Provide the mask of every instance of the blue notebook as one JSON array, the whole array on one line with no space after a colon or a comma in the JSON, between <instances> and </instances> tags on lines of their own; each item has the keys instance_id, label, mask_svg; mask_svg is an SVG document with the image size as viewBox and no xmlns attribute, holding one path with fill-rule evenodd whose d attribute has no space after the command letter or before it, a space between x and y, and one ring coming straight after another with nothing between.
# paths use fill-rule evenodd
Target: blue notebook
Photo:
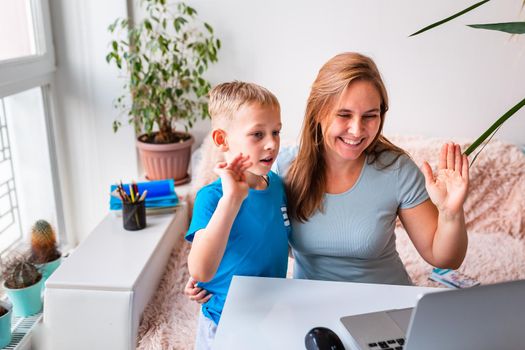
<instances>
[{"instance_id":1,"label":"blue notebook","mask_svg":"<svg viewBox=\"0 0 525 350\"><path fill-rule=\"evenodd\" d=\"M170 179L168 180L159 180L137 183L139 194L146 190L148 191L145 200L145 208L163 208L176 206L179 201L175 191L174 180ZM121 200L110 195L110 210L122 210L122 202ZM123 187L128 195L130 194L129 189L129 184L123 184ZM117 185L111 185L110 189L110 193L116 189Z\"/></svg>"}]
</instances>

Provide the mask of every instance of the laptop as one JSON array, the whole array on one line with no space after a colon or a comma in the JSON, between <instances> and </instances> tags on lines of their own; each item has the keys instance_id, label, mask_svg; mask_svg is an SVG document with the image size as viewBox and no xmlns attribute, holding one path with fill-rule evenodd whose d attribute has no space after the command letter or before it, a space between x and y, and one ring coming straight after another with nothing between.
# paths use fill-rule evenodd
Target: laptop
<instances>
[{"instance_id":1,"label":"laptop","mask_svg":"<svg viewBox=\"0 0 525 350\"><path fill-rule=\"evenodd\" d=\"M408 350L476 349L503 350L525 349L525 280L515 281L426 294L422 295L414 308L390 310L342 317L340 320L349 333L360 350L381 350L385 349Z\"/></svg>"}]
</instances>

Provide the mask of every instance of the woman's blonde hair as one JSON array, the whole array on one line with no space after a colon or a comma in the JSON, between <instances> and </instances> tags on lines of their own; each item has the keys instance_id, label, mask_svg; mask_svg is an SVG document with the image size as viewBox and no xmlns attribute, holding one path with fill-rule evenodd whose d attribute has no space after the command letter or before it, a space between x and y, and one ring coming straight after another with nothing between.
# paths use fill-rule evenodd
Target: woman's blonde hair
<instances>
[{"instance_id":1,"label":"woman's blonde hair","mask_svg":"<svg viewBox=\"0 0 525 350\"><path fill-rule=\"evenodd\" d=\"M324 138L322 130L322 123L326 121L344 90L353 82L359 80L369 81L376 87L381 99L380 112L380 125L379 130L373 141L365 151L369 164L379 161L379 155L386 150L394 152L397 156L387 164L380 164L383 168L391 165L404 151L391 143L382 134L385 115L388 109L388 98L386 89L376 65L369 57L352 52L337 55L324 64L312 86L307 103L298 153L289 170L286 177L286 189L288 201L288 212L291 217L302 222L307 221L317 210L321 210L326 186L326 179L324 153Z\"/></svg>"}]
</instances>

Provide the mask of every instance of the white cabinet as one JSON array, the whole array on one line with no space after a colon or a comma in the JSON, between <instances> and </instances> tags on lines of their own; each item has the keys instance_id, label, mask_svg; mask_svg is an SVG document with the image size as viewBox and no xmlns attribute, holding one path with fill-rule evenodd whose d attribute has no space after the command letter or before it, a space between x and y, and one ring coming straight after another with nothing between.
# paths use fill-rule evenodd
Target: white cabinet
<instances>
[{"instance_id":1,"label":"white cabinet","mask_svg":"<svg viewBox=\"0 0 525 350\"><path fill-rule=\"evenodd\" d=\"M137 332L141 314L157 288L178 235L183 235L188 228L188 211L187 204L183 202L176 210L175 214L151 215L147 217L147 227L139 231L125 231L122 226L122 218L109 214L63 263L47 281L44 297L44 319L45 349L64 350L99 349L124 350L135 349Z\"/></svg>"}]
</instances>

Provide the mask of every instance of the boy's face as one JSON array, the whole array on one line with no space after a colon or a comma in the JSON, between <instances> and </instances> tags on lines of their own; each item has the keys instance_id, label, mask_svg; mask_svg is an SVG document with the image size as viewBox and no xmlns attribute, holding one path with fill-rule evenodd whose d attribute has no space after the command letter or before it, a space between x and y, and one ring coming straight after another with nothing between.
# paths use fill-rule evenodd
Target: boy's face
<instances>
[{"instance_id":1,"label":"boy's face","mask_svg":"<svg viewBox=\"0 0 525 350\"><path fill-rule=\"evenodd\" d=\"M250 104L244 105L235 113L232 121L230 121L225 129L225 157L228 162L232 161L234 157L240 154L249 155L250 160L253 164L247 171L257 175L266 175L270 170L277 156L280 145L280 131L282 127L279 108L267 106L263 107L257 104Z\"/></svg>"}]
</instances>

